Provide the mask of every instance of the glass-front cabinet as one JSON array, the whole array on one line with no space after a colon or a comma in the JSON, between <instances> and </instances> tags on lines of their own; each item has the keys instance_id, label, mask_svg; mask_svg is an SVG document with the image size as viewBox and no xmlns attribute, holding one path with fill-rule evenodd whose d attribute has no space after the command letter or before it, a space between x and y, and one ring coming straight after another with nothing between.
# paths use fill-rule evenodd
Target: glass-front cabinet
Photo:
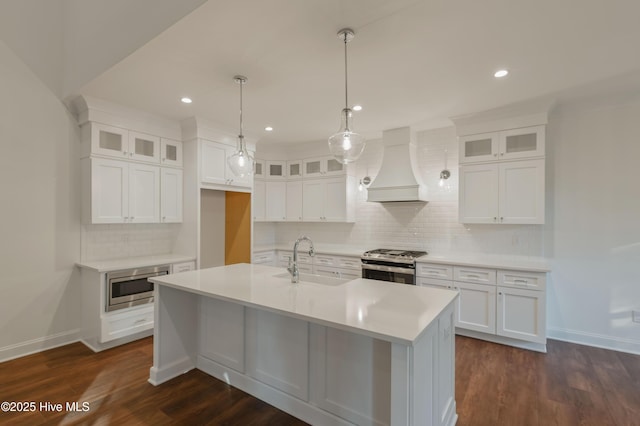
<instances>
[{"instance_id":1,"label":"glass-front cabinet","mask_svg":"<svg viewBox=\"0 0 640 426\"><path fill-rule=\"evenodd\" d=\"M295 160L291 161L287 161L287 177L290 178L301 178L303 175L303 164L302 160Z\"/></svg>"},{"instance_id":2,"label":"glass-front cabinet","mask_svg":"<svg viewBox=\"0 0 640 426\"><path fill-rule=\"evenodd\" d=\"M266 179L282 179L286 177L286 169L285 165L286 165L285 161L266 161Z\"/></svg>"},{"instance_id":3,"label":"glass-front cabinet","mask_svg":"<svg viewBox=\"0 0 640 426\"><path fill-rule=\"evenodd\" d=\"M342 175L346 172L344 165L331 156L321 157L306 159L303 162L303 177L317 177L333 175Z\"/></svg>"},{"instance_id":4,"label":"glass-front cabinet","mask_svg":"<svg viewBox=\"0 0 640 426\"><path fill-rule=\"evenodd\" d=\"M512 129L503 131L462 136L459 139L459 143L460 163L469 163L538 157L545 156L545 125L522 128Z\"/></svg>"},{"instance_id":5,"label":"glass-front cabinet","mask_svg":"<svg viewBox=\"0 0 640 426\"><path fill-rule=\"evenodd\" d=\"M171 166L182 167L183 163L182 154L182 142L164 138L161 138L161 161L162 165Z\"/></svg>"}]
</instances>

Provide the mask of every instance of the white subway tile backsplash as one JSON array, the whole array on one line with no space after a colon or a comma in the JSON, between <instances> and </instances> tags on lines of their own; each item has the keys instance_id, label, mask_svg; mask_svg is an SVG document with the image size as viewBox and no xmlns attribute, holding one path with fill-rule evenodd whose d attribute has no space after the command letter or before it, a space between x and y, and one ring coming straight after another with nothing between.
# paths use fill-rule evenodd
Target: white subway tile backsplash
<instances>
[{"instance_id":1,"label":"white subway tile backsplash","mask_svg":"<svg viewBox=\"0 0 640 426\"><path fill-rule=\"evenodd\" d=\"M356 224L310 223L300 223L256 224L254 228L254 241L288 244L302 234L306 234L319 243L340 244L370 248L389 247L425 249L433 253L450 252L505 254L525 256L543 256L544 243L540 227L535 225L466 225L458 223L458 147L454 127L418 132L417 137L417 151L419 168L423 181L429 189L429 203L394 203L390 204L370 203L366 201L366 190L358 194L356 208ZM382 160L382 145L378 140L369 142L362 157L356 163L356 176L358 180L365 176L375 177ZM446 153L446 166L452 175L447 181L448 189L438 187L439 173L445 166L445 149Z\"/></svg>"},{"instance_id":2,"label":"white subway tile backsplash","mask_svg":"<svg viewBox=\"0 0 640 426\"><path fill-rule=\"evenodd\" d=\"M83 261L105 260L139 256L149 256L167 254L171 254L181 224L110 224L108 225L83 225L81 241L81 257Z\"/></svg>"}]
</instances>

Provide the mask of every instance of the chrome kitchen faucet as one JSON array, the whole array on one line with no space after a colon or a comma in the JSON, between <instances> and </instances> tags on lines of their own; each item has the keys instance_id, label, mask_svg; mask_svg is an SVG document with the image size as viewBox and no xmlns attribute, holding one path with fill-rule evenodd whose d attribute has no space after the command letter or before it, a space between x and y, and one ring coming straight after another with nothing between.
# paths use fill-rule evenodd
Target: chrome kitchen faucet
<instances>
[{"instance_id":1,"label":"chrome kitchen faucet","mask_svg":"<svg viewBox=\"0 0 640 426\"><path fill-rule=\"evenodd\" d=\"M305 236L301 236L294 242L293 253L293 261L289 257L289 264L287 269L291 276L291 283L299 283L298 255L297 254L299 243L303 241L308 241L310 246L308 253L312 258L315 254L314 247L313 243L309 237Z\"/></svg>"}]
</instances>

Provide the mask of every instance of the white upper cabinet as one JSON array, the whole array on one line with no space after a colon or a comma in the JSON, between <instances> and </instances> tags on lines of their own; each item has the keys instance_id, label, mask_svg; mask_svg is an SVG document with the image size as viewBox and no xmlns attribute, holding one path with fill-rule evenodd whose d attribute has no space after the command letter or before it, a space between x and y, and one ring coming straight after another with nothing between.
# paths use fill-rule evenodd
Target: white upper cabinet
<instances>
[{"instance_id":1,"label":"white upper cabinet","mask_svg":"<svg viewBox=\"0 0 640 426\"><path fill-rule=\"evenodd\" d=\"M127 158L129 153L128 149L129 145L128 130L99 123L89 123L86 128L90 130L90 153L85 154L93 154L102 155L119 158Z\"/></svg>"},{"instance_id":2,"label":"white upper cabinet","mask_svg":"<svg viewBox=\"0 0 640 426\"><path fill-rule=\"evenodd\" d=\"M355 184L354 178L348 176L325 179L312 179L303 181L303 203L302 216L304 221L319 221L350 222L354 222L354 212L355 208L352 191Z\"/></svg>"},{"instance_id":3,"label":"white upper cabinet","mask_svg":"<svg viewBox=\"0 0 640 426\"><path fill-rule=\"evenodd\" d=\"M128 135L129 137L128 150L130 159L140 161L155 163L160 163L160 139L159 137L133 131L129 131Z\"/></svg>"},{"instance_id":4,"label":"white upper cabinet","mask_svg":"<svg viewBox=\"0 0 640 426\"><path fill-rule=\"evenodd\" d=\"M158 223L160 218L160 167L134 163L129 163L129 217L128 221L131 223Z\"/></svg>"},{"instance_id":5,"label":"white upper cabinet","mask_svg":"<svg viewBox=\"0 0 640 426\"><path fill-rule=\"evenodd\" d=\"M254 173L254 177L257 179L261 179L265 177L264 168L265 170L265 162L262 160L257 160L256 158L255 162Z\"/></svg>"},{"instance_id":6,"label":"white upper cabinet","mask_svg":"<svg viewBox=\"0 0 640 426\"><path fill-rule=\"evenodd\" d=\"M83 125L83 150L82 157L93 156L104 156L132 161L150 163L174 167L182 167L183 163L182 156L182 142L135 131L95 122L90 122Z\"/></svg>"},{"instance_id":7,"label":"white upper cabinet","mask_svg":"<svg viewBox=\"0 0 640 426\"><path fill-rule=\"evenodd\" d=\"M318 177L345 174L346 170L344 165L339 162L334 158L330 156L323 157L311 158L303 160L303 177Z\"/></svg>"},{"instance_id":8,"label":"white upper cabinet","mask_svg":"<svg viewBox=\"0 0 640 426\"><path fill-rule=\"evenodd\" d=\"M265 221L266 195L266 184L264 180L256 180L254 183L252 195L252 214L254 221Z\"/></svg>"},{"instance_id":9,"label":"white upper cabinet","mask_svg":"<svg viewBox=\"0 0 640 426\"><path fill-rule=\"evenodd\" d=\"M302 221L303 205L303 183L300 179L286 182L286 221Z\"/></svg>"},{"instance_id":10,"label":"white upper cabinet","mask_svg":"<svg viewBox=\"0 0 640 426\"><path fill-rule=\"evenodd\" d=\"M266 165L265 176L266 179L272 179L281 180L286 177L286 161L266 161Z\"/></svg>"},{"instance_id":11,"label":"white upper cabinet","mask_svg":"<svg viewBox=\"0 0 640 426\"><path fill-rule=\"evenodd\" d=\"M83 176L89 176L84 178L83 211L83 220L87 223L101 224L114 223L158 223L160 214L160 167L101 158L82 159Z\"/></svg>"},{"instance_id":12,"label":"white upper cabinet","mask_svg":"<svg viewBox=\"0 0 640 426\"><path fill-rule=\"evenodd\" d=\"M540 157L545 155L545 125L537 126L464 136L459 137L459 147L460 163L471 163Z\"/></svg>"},{"instance_id":13,"label":"white upper cabinet","mask_svg":"<svg viewBox=\"0 0 640 426\"><path fill-rule=\"evenodd\" d=\"M182 222L183 198L183 171L180 169L162 167L161 170L161 185L160 183L161 193L160 198L161 202L160 221L163 223L175 223Z\"/></svg>"},{"instance_id":14,"label":"white upper cabinet","mask_svg":"<svg viewBox=\"0 0 640 426\"><path fill-rule=\"evenodd\" d=\"M227 158L236 152L236 147L216 142L202 140L201 143L200 169L201 175L201 183L206 186L207 184L231 186L242 188L251 188L252 176L238 177L232 172L227 163Z\"/></svg>"},{"instance_id":15,"label":"white upper cabinet","mask_svg":"<svg viewBox=\"0 0 640 426\"><path fill-rule=\"evenodd\" d=\"M302 160L296 160L292 161L288 161L286 162L287 168L287 176L289 179L302 178L303 176L303 164Z\"/></svg>"},{"instance_id":16,"label":"white upper cabinet","mask_svg":"<svg viewBox=\"0 0 640 426\"><path fill-rule=\"evenodd\" d=\"M267 181L265 189L265 220L270 221L284 221L286 218L286 182L282 181Z\"/></svg>"},{"instance_id":17,"label":"white upper cabinet","mask_svg":"<svg viewBox=\"0 0 640 426\"><path fill-rule=\"evenodd\" d=\"M464 223L538 224L544 224L545 196L545 164L544 159L534 160L511 161L500 163L493 163L466 165L460 167L459 214L459 222Z\"/></svg>"},{"instance_id":18,"label":"white upper cabinet","mask_svg":"<svg viewBox=\"0 0 640 426\"><path fill-rule=\"evenodd\" d=\"M164 166L169 166L182 167L183 165L182 142L169 139L161 138L161 164Z\"/></svg>"}]
</instances>

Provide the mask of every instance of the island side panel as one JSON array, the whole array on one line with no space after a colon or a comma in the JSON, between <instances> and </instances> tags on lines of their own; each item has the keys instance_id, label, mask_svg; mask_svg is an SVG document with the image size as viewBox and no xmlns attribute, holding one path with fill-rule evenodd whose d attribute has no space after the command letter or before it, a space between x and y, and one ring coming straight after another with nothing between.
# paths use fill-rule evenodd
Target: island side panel
<instances>
[{"instance_id":1,"label":"island side panel","mask_svg":"<svg viewBox=\"0 0 640 426\"><path fill-rule=\"evenodd\" d=\"M155 283L154 316L154 360L150 372L149 382L154 385L163 383L194 368L197 354L198 318L198 295Z\"/></svg>"},{"instance_id":2,"label":"island side panel","mask_svg":"<svg viewBox=\"0 0 640 426\"><path fill-rule=\"evenodd\" d=\"M455 362L453 320L453 304L450 304L410 347L393 342L391 349L391 426L417 425L426 426L454 426L458 418L455 412L454 385L454 374Z\"/></svg>"},{"instance_id":3,"label":"island side panel","mask_svg":"<svg viewBox=\"0 0 640 426\"><path fill-rule=\"evenodd\" d=\"M389 425L391 390L390 384L391 372L391 343L369 337L315 324L310 324L310 401L315 405L358 425L376 426Z\"/></svg>"}]
</instances>

